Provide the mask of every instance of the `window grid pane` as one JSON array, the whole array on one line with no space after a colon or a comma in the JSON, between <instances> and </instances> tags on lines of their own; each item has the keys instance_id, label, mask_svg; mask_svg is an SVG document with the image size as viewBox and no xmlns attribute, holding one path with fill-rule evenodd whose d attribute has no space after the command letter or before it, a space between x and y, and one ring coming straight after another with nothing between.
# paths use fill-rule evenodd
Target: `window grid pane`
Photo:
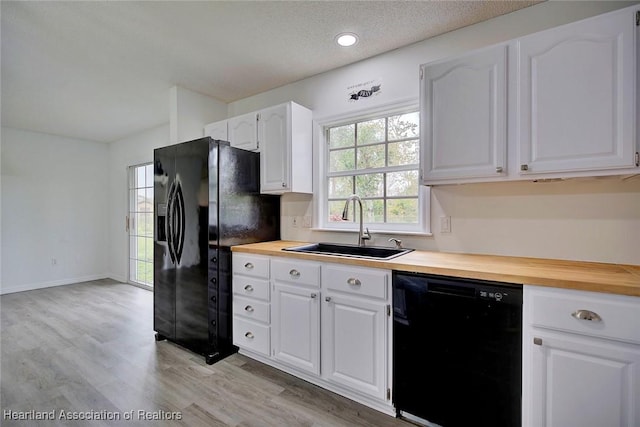
<instances>
[{"instance_id":1,"label":"window grid pane","mask_svg":"<svg viewBox=\"0 0 640 427\"><path fill-rule=\"evenodd\" d=\"M329 223L344 222L341 217L349 187L362 199L364 221L370 223L417 224L419 216L419 179L418 175L419 159L419 116L417 110L409 113L399 114L328 128L326 133L328 140L327 149L328 161L326 210ZM359 215L358 208L354 202L350 205L348 222L354 222Z\"/></svg>"}]
</instances>

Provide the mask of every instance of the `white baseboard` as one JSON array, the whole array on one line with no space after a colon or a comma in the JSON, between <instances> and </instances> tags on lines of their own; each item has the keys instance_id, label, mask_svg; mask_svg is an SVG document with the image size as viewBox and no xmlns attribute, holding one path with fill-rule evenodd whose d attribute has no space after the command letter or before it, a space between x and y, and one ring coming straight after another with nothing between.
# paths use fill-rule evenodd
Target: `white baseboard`
<instances>
[{"instance_id":1,"label":"white baseboard","mask_svg":"<svg viewBox=\"0 0 640 427\"><path fill-rule=\"evenodd\" d=\"M95 280L104 279L110 277L106 274L100 274L98 275L93 275L59 280L47 282L36 283L32 283L14 286L6 286L0 285L0 295L26 291L39 289L60 286Z\"/></svg>"}]
</instances>

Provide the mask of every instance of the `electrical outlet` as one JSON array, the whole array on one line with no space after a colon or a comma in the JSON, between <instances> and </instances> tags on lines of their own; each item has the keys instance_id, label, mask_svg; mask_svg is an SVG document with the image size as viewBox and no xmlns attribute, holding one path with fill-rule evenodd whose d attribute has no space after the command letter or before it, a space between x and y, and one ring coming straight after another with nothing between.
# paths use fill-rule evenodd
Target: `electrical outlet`
<instances>
[{"instance_id":1,"label":"electrical outlet","mask_svg":"<svg viewBox=\"0 0 640 427\"><path fill-rule=\"evenodd\" d=\"M449 216L441 216L440 219L440 232L443 233L451 233L451 217Z\"/></svg>"},{"instance_id":2,"label":"electrical outlet","mask_svg":"<svg viewBox=\"0 0 640 427\"><path fill-rule=\"evenodd\" d=\"M307 228L311 228L311 216L303 216L302 219L302 227Z\"/></svg>"},{"instance_id":3,"label":"electrical outlet","mask_svg":"<svg viewBox=\"0 0 640 427\"><path fill-rule=\"evenodd\" d=\"M55 258L51 258L51 264L52 266L56 266L57 264L57 259Z\"/></svg>"}]
</instances>

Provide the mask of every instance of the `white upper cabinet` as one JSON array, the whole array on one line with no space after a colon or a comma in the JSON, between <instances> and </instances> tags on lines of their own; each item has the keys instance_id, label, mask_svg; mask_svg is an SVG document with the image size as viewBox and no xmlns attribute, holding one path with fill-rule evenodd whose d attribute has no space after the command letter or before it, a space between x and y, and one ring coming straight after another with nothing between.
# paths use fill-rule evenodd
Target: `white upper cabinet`
<instances>
[{"instance_id":1,"label":"white upper cabinet","mask_svg":"<svg viewBox=\"0 0 640 427\"><path fill-rule=\"evenodd\" d=\"M208 136L214 139L218 140L229 141L228 137L227 120L223 120L209 124L204 127L204 136Z\"/></svg>"},{"instance_id":2,"label":"white upper cabinet","mask_svg":"<svg viewBox=\"0 0 640 427\"><path fill-rule=\"evenodd\" d=\"M638 118L636 108L636 60L638 47L636 43L636 12L627 9L531 35L519 40L520 97L519 124L519 162L518 169L521 174L530 174L629 168L636 167L636 123Z\"/></svg>"},{"instance_id":3,"label":"white upper cabinet","mask_svg":"<svg viewBox=\"0 0 640 427\"><path fill-rule=\"evenodd\" d=\"M231 146L247 150L260 152L261 184L261 193L274 194L282 194L290 192L312 194L312 176L313 170L312 147L312 111L291 101L282 104L228 119L225 124L225 129L228 129L228 137L218 139L230 140ZM211 136L217 138L210 133L216 131L222 133L222 126L217 123L213 123L205 127L205 136Z\"/></svg>"},{"instance_id":4,"label":"white upper cabinet","mask_svg":"<svg viewBox=\"0 0 640 427\"><path fill-rule=\"evenodd\" d=\"M312 154L312 113L309 109L292 102L279 105L261 110L258 125L258 138L260 142L261 162L261 193L280 194L289 192L302 193L312 193L312 173L313 169Z\"/></svg>"},{"instance_id":5,"label":"white upper cabinet","mask_svg":"<svg viewBox=\"0 0 640 427\"><path fill-rule=\"evenodd\" d=\"M258 145L257 122L258 117L256 112L250 113L228 119L228 137L232 147L235 147L251 151L257 151L259 147Z\"/></svg>"},{"instance_id":6,"label":"white upper cabinet","mask_svg":"<svg viewBox=\"0 0 640 427\"><path fill-rule=\"evenodd\" d=\"M421 145L422 161L421 180L424 185L454 179L502 176L506 174L507 112L507 69L508 45L498 45L453 59L421 66L421 89L420 93L422 130L421 135Z\"/></svg>"},{"instance_id":7,"label":"white upper cabinet","mask_svg":"<svg viewBox=\"0 0 640 427\"><path fill-rule=\"evenodd\" d=\"M637 5L627 8L543 31L502 44L474 51L455 58L421 65L420 101L421 109L421 183L425 185L442 184L634 174L638 173L640 140L637 124L640 111L640 100L638 96L640 60L640 30Z\"/></svg>"}]
</instances>

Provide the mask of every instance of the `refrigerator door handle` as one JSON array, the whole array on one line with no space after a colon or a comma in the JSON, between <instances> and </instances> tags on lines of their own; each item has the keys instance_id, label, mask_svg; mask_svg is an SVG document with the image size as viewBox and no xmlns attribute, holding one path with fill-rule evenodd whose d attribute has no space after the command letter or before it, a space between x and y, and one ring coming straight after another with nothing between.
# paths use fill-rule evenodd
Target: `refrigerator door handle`
<instances>
[{"instance_id":1,"label":"refrigerator door handle","mask_svg":"<svg viewBox=\"0 0 640 427\"><path fill-rule=\"evenodd\" d=\"M176 184L176 194L175 198L176 204L176 215L178 223L176 239L177 246L174 247L177 263L180 263L182 252L183 252L185 236L185 222L186 216L184 200L181 186L178 181Z\"/></svg>"},{"instance_id":2,"label":"refrigerator door handle","mask_svg":"<svg viewBox=\"0 0 640 427\"><path fill-rule=\"evenodd\" d=\"M173 243L174 241L173 229L174 213L174 203L175 181L173 181L169 189L167 208L167 219L166 224L167 244L169 253L172 263L176 263L175 251Z\"/></svg>"}]
</instances>

